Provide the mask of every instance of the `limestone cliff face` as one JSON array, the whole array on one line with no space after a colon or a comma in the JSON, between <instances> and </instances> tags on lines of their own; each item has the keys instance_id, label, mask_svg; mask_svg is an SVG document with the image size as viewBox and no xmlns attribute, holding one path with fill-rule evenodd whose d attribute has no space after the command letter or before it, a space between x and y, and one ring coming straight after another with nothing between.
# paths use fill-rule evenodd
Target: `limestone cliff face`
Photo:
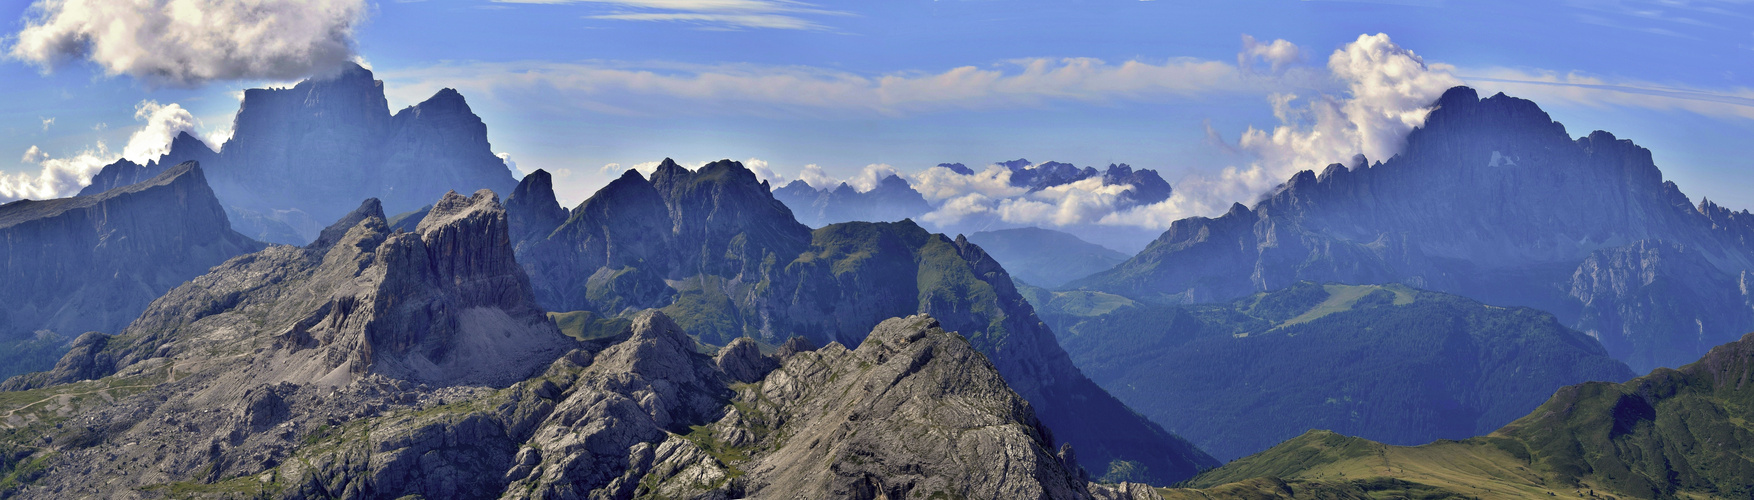
<instances>
[{"instance_id":1,"label":"limestone cliff face","mask_svg":"<svg viewBox=\"0 0 1754 500\"><path fill-rule=\"evenodd\" d=\"M1300 172L1252 208L1239 205L1221 217L1179 220L1147 249L1117 268L1068 285L1158 301L1215 302L1302 282L1399 283L1476 298L1489 303L1529 306L1552 311L1569 323L1602 340L1612 354L1641 371L1660 365L1677 366L1753 327L1747 307L1713 308L1745 301L1742 293L1717 286L1754 267L1754 254L1739 237L1747 221L1707 203L1696 208L1654 165L1649 151L1600 130L1575 140L1533 102L1501 95L1480 99L1472 89L1457 87L1438 100L1425 125L1409 135L1405 152L1371 167L1331 165L1321 173ZM1631 306L1593 286L1573 286L1573 275L1604 269L1600 264L1584 265L1597 252L1635 252L1646 246L1667 246L1700 273L1671 275L1667 281L1709 301L1667 301L1667 320L1623 323L1613 311ZM1612 280L1608 276L1583 277L1583 281ZM1645 337L1638 340L1615 340L1626 335Z\"/></svg>"},{"instance_id":2,"label":"limestone cliff face","mask_svg":"<svg viewBox=\"0 0 1754 500\"><path fill-rule=\"evenodd\" d=\"M69 353L95 359L72 366L104 365L113 372L149 360L236 349L252 352L253 367L231 373L245 382L346 385L370 374L428 384L510 384L559 354L564 339L535 304L528 281L512 259L504 212L493 194L484 190L466 198L451 192L438 202L417 233L389 231L377 200L368 200L307 248L278 246L234 259L159 298L111 344L97 353ZM7 385L15 390L95 378L92 370L62 370L21 376Z\"/></svg>"},{"instance_id":3,"label":"limestone cliff face","mask_svg":"<svg viewBox=\"0 0 1754 500\"><path fill-rule=\"evenodd\" d=\"M725 345L745 335L775 345L801 335L815 344L859 345L874 326L888 318L924 313L934 315L947 329L965 335L1033 406L1057 437L1073 444L1100 475L1113 465L1145 472L1139 477L1165 482L1187 477L1217 461L1126 408L1080 373L1016 289L1004 269L976 245L930 233L911 222L834 224L809 233L742 165L725 160L692 172L672 164L660 168L651 182L631 171L585 201L567 222L542 239L518 243L519 261L533 279L539 302L554 311L585 310L613 317L657 307L706 344Z\"/></svg>"},{"instance_id":4,"label":"limestone cliff face","mask_svg":"<svg viewBox=\"0 0 1754 500\"><path fill-rule=\"evenodd\" d=\"M208 187L202 166L185 162L138 183L87 196L43 201L22 201L0 205L0 282L7 284L0 292L0 339L11 340L28 337L37 330L53 330L69 337L90 331L118 333L156 297L232 257L262 249L262 245L229 229L225 212Z\"/></svg>"},{"instance_id":5,"label":"limestone cliff face","mask_svg":"<svg viewBox=\"0 0 1754 500\"><path fill-rule=\"evenodd\" d=\"M305 81L287 89L248 89L233 124L233 135L218 152L186 133L178 137L165 157L142 167L123 161L105 168L93 180L94 185L109 187L124 185L175 162L200 160L235 228L249 236L277 243L304 244L314 239L327 222L335 220L361 198L380 198L389 214L415 210L448 191L471 192L482 188L509 194L516 183L503 161L492 152L485 126L457 91L445 88L426 101L391 115L382 85L369 70L351 64L335 75Z\"/></svg>"}]
</instances>

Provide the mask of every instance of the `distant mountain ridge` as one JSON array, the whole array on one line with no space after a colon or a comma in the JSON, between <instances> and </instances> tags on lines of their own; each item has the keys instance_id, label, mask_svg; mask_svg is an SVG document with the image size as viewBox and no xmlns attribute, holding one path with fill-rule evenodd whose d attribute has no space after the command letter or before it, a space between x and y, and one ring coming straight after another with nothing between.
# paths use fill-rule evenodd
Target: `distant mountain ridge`
<instances>
[{"instance_id":1,"label":"distant mountain ridge","mask_svg":"<svg viewBox=\"0 0 1754 500\"><path fill-rule=\"evenodd\" d=\"M350 63L336 75L303 81L288 89L247 89L234 121L232 136L218 152L186 133L178 135L165 157L140 166L124 159L99 171L82 195L144 180L179 162L193 160L201 162L234 227L255 238L271 242L303 245L314 239L325 221L335 220L363 198L380 198L389 214L415 210L448 191L473 192L481 188L510 193L517 180L488 144L486 126L471 110L460 93L445 88L427 100L391 114L381 81L374 80L371 71Z\"/></svg>"},{"instance_id":2,"label":"distant mountain ridge","mask_svg":"<svg viewBox=\"0 0 1754 500\"><path fill-rule=\"evenodd\" d=\"M552 311L588 311L610 317L656 307L706 344L725 345L744 335L774 345L800 334L819 345L835 342L857 347L875 324L892 317L931 313L948 330L962 333L1033 406L1057 437L1073 444L1095 474L1172 481L1217 462L1128 409L1080 374L1014 287L1006 271L975 244L930 233L912 222L833 224L811 232L747 169L733 161L713 162L692 172L666 159L648 179L631 170L581 203L563 224L551 229L536 224L555 204L507 201L533 212L509 214L513 225L528 224L535 239L516 243L520 262L533 280L539 302ZM542 183L527 177L531 188Z\"/></svg>"},{"instance_id":3,"label":"distant mountain ridge","mask_svg":"<svg viewBox=\"0 0 1754 500\"><path fill-rule=\"evenodd\" d=\"M976 232L967 236L969 240L978 245L1002 265L1015 277L1029 284L1049 288L1056 288L1067 282L1109 269L1127 260L1129 256L1106 247L1085 241L1072 234L1035 227L1019 228Z\"/></svg>"},{"instance_id":4,"label":"distant mountain ridge","mask_svg":"<svg viewBox=\"0 0 1754 500\"><path fill-rule=\"evenodd\" d=\"M1492 431L1529 412L1562 386L1591 381L1621 382L1635 376L1624 364L1611 358L1595 340L1561 325L1552 315L1526 308L1494 308L1468 299L1396 285L1383 286L1323 285L1306 282L1224 304L1166 305L1135 302L1098 292L1026 292L1081 369L1126 403L1223 459L1233 459L1264 450L1314 427L1401 445L1419 445L1439 439L1461 439Z\"/></svg>"},{"instance_id":5,"label":"distant mountain ridge","mask_svg":"<svg viewBox=\"0 0 1754 500\"><path fill-rule=\"evenodd\" d=\"M192 162L172 166L157 175L91 195L43 201L19 201L0 206L0 286L0 341L32 339L38 330L49 330L69 339L89 331L118 333L161 295L233 257L261 249L263 245L231 230L222 206L208 187L202 166ZM0 372L12 371L15 367L0 367Z\"/></svg>"},{"instance_id":6,"label":"distant mountain ridge","mask_svg":"<svg viewBox=\"0 0 1754 500\"><path fill-rule=\"evenodd\" d=\"M1398 283L1475 298L1492 304L1529 306L1554 312L1565 322L1599 339L1614 356L1638 370L1678 365L1754 326L1754 297L1745 292L1754 255L1746 244L1750 217L1702 202L1697 208L1654 165L1649 151L1600 130L1575 140L1534 103L1500 94L1481 100L1472 89L1457 86L1440 97L1424 125L1410 133L1403 153L1369 168L1328 167L1320 174L1302 171L1251 208L1238 204L1221 217L1181 219L1140 254L1114 269L1067 285L1152 301L1215 302L1305 281L1353 283Z\"/></svg>"}]
</instances>

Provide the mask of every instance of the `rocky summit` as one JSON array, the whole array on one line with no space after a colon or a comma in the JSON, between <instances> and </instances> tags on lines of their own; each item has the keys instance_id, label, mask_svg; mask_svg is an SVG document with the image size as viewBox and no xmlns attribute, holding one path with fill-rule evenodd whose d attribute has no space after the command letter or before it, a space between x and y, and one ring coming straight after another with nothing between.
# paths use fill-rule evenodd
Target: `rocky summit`
<instances>
[{"instance_id":1,"label":"rocky summit","mask_svg":"<svg viewBox=\"0 0 1754 500\"><path fill-rule=\"evenodd\" d=\"M1397 283L1466 296L1491 304L1527 306L1553 312L1570 325L1600 340L1612 355L1638 370L1682 364L1754 327L1754 298L1745 292L1754 254L1745 237L1748 218L1703 202L1695 207L1674 183L1665 181L1648 150L1600 130L1575 140L1533 102L1500 94L1482 99L1472 89L1457 86L1436 102L1424 125L1410 133L1403 153L1371 166L1364 161L1298 173L1251 208L1238 204L1221 217L1180 219L1145 250L1119 267L1067 285L1156 302L1217 302L1306 281L1369 284Z\"/></svg>"},{"instance_id":2,"label":"rocky summit","mask_svg":"<svg viewBox=\"0 0 1754 500\"><path fill-rule=\"evenodd\" d=\"M184 132L173 141L167 155L144 166L123 160L104 168L93 178L93 186L114 187L128 184L182 161L197 160L204 166L233 226L251 237L276 243L305 244L315 238L325 222L334 220L362 198L380 198L390 214L415 210L448 191L472 192L481 188L509 194L516 183L504 161L492 152L485 125L456 90L444 89L425 101L391 114L381 81L375 80L371 71L350 62L336 74L304 81L290 88L247 90L233 124L233 136L217 151Z\"/></svg>"},{"instance_id":3,"label":"rocky summit","mask_svg":"<svg viewBox=\"0 0 1754 500\"><path fill-rule=\"evenodd\" d=\"M142 181L87 196L41 201L26 200L0 205L0 283L0 343L32 338L37 331L54 332L68 339L90 331L118 333L141 313L155 298L235 256L260 250L263 245L231 230L224 210L208 186L203 167L192 162L177 165ZM16 367L0 366L0 373L8 373Z\"/></svg>"},{"instance_id":4,"label":"rocky summit","mask_svg":"<svg viewBox=\"0 0 1754 500\"><path fill-rule=\"evenodd\" d=\"M1073 444L1093 473L1113 479L1149 479L1166 483L1218 464L1211 457L1138 415L1083 376L1016 290L1004 268L973 243L927 232L912 222L833 224L811 232L741 164L722 160L691 171L666 161L649 180L632 170L582 203L566 222L537 240L517 243L519 261L533 279L539 302L552 311L584 311L600 317L624 317L649 308L658 308L707 345L726 345L743 336L774 346L801 335L814 345L860 345L873 327L888 318L931 313L946 329L963 333L1029 403L1057 437Z\"/></svg>"}]
</instances>

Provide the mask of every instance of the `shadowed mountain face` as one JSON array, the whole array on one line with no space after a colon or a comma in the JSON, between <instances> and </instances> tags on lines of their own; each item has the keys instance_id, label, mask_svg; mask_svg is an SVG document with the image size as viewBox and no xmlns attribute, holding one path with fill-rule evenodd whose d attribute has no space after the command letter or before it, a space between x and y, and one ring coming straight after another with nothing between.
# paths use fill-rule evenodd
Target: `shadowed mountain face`
<instances>
[{"instance_id":1,"label":"shadowed mountain face","mask_svg":"<svg viewBox=\"0 0 1754 500\"><path fill-rule=\"evenodd\" d=\"M968 235L969 241L978 245L1000 263L1015 277L1028 284L1050 288L1055 288L1069 281L1107 270L1128 259L1127 255L1080 239L1072 234L1034 227L978 232Z\"/></svg>"},{"instance_id":2,"label":"shadowed mountain face","mask_svg":"<svg viewBox=\"0 0 1754 500\"><path fill-rule=\"evenodd\" d=\"M389 214L415 210L448 191L472 192L480 188L510 193L516 182L502 160L491 151L484 125L457 91L445 88L424 102L390 114L381 83L366 69L351 64L336 76L304 81L289 89L248 89L233 125L234 134L217 153L186 133L177 137L165 157L141 167L124 160L105 168L92 180L97 189L125 185L181 161L199 160L208 173L214 190L238 230L255 238L278 243L303 244L315 238L323 221L335 220L362 198L380 198Z\"/></svg>"},{"instance_id":3,"label":"shadowed mountain face","mask_svg":"<svg viewBox=\"0 0 1754 500\"><path fill-rule=\"evenodd\" d=\"M1753 300L1742 290L1754 261L1746 237L1749 217L1705 203L1695 208L1672 182L1664 182L1648 151L1600 130L1575 141L1532 102L1500 95L1480 100L1472 89L1459 87L1446 93L1400 155L1374 166L1349 169L1336 163L1320 174L1301 172L1252 208L1238 205L1222 217L1181 219L1134 259L1112 270L1068 285L1161 302L1215 302L1302 282L1397 283L1466 296L1494 304L1529 306L1552 311L1567 323L1599 339L1615 357L1638 369L1678 365L1754 326Z\"/></svg>"},{"instance_id":4,"label":"shadowed mountain face","mask_svg":"<svg viewBox=\"0 0 1754 500\"><path fill-rule=\"evenodd\" d=\"M1552 315L1531 309L1490 307L1469 299L1397 286L1298 285L1225 304L1183 306L1142 303L1099 292L1030 290L1030 296L1079 367L1120 399L1224 460L1255 453L1311 429L1325 429L1398 445L1419 445L1439 439L1460 439L1488 432L1526 414L1564 385L1593 381L1622 381L1635 376L1622 362L1611 359L1595 340L1561 325Z\"/></svg>"},{"instance_id":5,"label":"shadowed mountain face","mask_svg":"<svg viewBox=\"0 0 1754 500\"><path fill-rule=\"evenodd\" d=\"M1205 491L1175 491L1167 498L1291 498L1259 493L1297 490L1317 499L1316 490L1329 494L1320 498L1365 498L1333 494L1342 491L1420 493L1426 498L1476 496L1482 498L1746 498L1754 494L1754 462L1744 452L1754 445L1754 434L1744 422L1753 417L1754 387L1746 382L1754 375L1754 334L1713 349L1704 358L1677 370L1664 368L1624 383L1593 382L1564 387L1534 411L1487 436L1415 447L1390 446L1324 431L1313 431L1268 450L1203 474L1188 483Z\"/></svg>"},{"instance_id":6,"label":"shadowed mountain face","mask_svg":"<svg viewBox=\"0 0 1754 500\"><path fill-rule=\"evenodd\" d=\"M223 209L206 182L202 166L185 162L137 183L86 196L42 201L22 201L0 205L0 284L0 343L31 339L38 330L49 330L69 339L87 331L119 332L158 296L236 255L257 251L262 245L231 230ZM47 367L0 367L5 375L16 373L15 368L43 369Z\"/></svg>"},{"instance_id":7,"label":"shadowed mountain face","mask_svg":"<svg viewBox=\"0 0 1754 500\"><path fill-rule=\"evenodd\" d=\"M539 302L553 311L587 311L607 316L627 315L648 308L660 309L705 343L722 346L744 335L775 345L799 335L820 345L834 342L858 347L872 327L886 318L923 313L935 316L946 330L961 333L996 366L1018 393L1027 398L1056 437L1074 445L1087 467L1100 476L1114 468L1114 476L1174 480L1216 463L1210 457L1132 412L1080 374L1016 290L1004 269L980 248L966 241L929 233L911 222L835 224L810 232L739 163L722 160L692 172L669 161L660 166L650 181L631 171L582 203L560 227L545 231L538 226L527 234L547 234L545 238L518 242L519 261L533 279ZM541 219L541 215L510 214L514 225Z\"/></svg>"}]
</instances>

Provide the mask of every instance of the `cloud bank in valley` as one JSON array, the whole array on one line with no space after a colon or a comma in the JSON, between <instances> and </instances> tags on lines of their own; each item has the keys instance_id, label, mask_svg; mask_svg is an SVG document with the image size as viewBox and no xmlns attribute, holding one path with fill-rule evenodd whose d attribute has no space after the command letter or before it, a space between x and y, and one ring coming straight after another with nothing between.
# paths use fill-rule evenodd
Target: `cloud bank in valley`
<instances>
[{"instance_id":1,"label":"cloud bank in valley","mask_svg":"<svg viewBox=\"0 0 1754 500\"><path fill-rule=\"evenodd\" d=\"M193 87L217 80L289 80L329 70L355 57L353 33L369 9L364 0L257 0L245 2L221 2L205 0L37 0L31 7L23 29L9 39L6 54L11 58L35 64L47 71L74 61L87 60L101 67L111 76L128 75L153 85Z\"/></svg>"}]
</instances>

